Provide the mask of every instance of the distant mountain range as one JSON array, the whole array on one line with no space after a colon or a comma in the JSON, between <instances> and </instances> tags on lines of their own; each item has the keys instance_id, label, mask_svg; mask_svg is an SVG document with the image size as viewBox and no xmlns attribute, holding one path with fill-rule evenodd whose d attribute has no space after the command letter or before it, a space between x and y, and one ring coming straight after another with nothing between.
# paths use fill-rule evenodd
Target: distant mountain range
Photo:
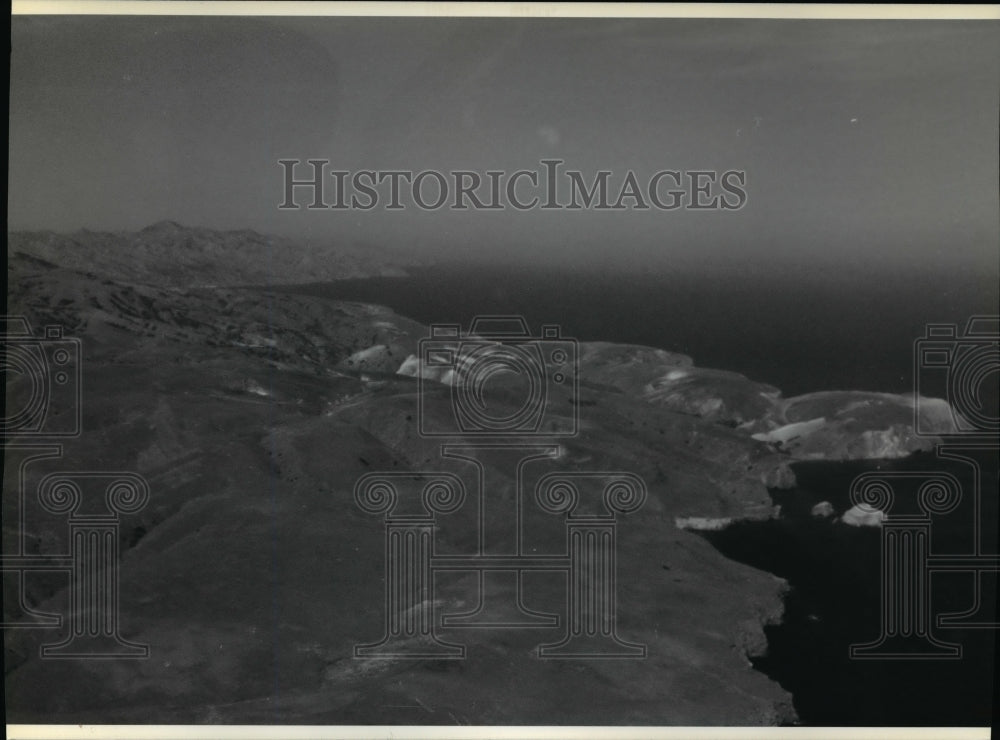
<instances>
[{"instance_id":1,"label":"distant mountain range","mask_svg":"<svg viewBox=\"0 0 1000 740\"><path fill-rule=\"evenodd\" d=\"M161 221L136 232L101 232L82 230L65 235L49 231L13 232L8 235L10 256L20 253L61 267L137 283L171 286L196 287L291 284L377 276L405 276L405 268L417 264L414 260L368 245L317 243L266 235L248 229L229 231L184 226L172 221Z\"/></svg>"}]
</instances>

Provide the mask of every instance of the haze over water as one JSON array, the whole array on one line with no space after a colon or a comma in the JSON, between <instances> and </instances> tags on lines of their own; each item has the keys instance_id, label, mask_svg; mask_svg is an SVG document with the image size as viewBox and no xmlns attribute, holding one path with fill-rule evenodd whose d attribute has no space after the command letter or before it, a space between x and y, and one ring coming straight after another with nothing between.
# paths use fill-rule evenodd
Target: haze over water
<instances>
[{"instance_id":1,"label":"haze over water","mask_svg":"<svg viewBox=\"0 0 1000 740\"><path fill-rule=\"evenodd\" d=\"M9 220L11 229L136 230L166 218L188 225L304 236L336 244L358 240L428 258L576 265L609 264L635 271L748 264L760 275L792 268L815 272L908 268L997 270L1000 61L996 22L581 19L17 17L12 28ZM319 158L342 170L518 170L554 157L590 177L603 168L619 183L630 168L647 177L658 169L746 171L747 203L737 211L422 211L279 210L283 185L278 159Z\"/></svg>"},{"instance_id":2,"label":"haze over water","mask_svg":"<svg viewBox=\"0 0 1000 740\"><path fill-rule=\"evenodd\" d=\"M898 282L886 281L882 275L836 276L828 279L729 273L707 277L676 273L616 274L594 269L538 268L447 264L413 271L412 277L366 279L288 288L295 291L341 299L379 302L423 323L468 323L477 314L522 314L535 334L543 323L560 323L565 334L581 340L600 340L654 346L690 355L698 366L733 370L781 389L786 396L821 390L867 390L909 394L913 389L913 342L924 335L926 323L956 323L960 337L970 316L997 312L995 285L990 275L929 273L916 276L901 269Z\"/></svg>"},{"instance_id":3,"label":"haze over water","mask_svg":"<svg viewBox=\"0 0 1000 740\"><path fill-rule=\"evenodd\" d=\"M927 322L963 324L972 313L996 313L1000 233L1000 50L994 21L811 21L711 19L558 19L55 17L13 18L8 221L11 229L137 230L166 218L191 226L285 234L329 245L367 244L438 266L407 281L375 281L314 290L386 304L420 321L465 322L479 312L522 313L532 324L559 323L578 338L642 343L690 354L699 365L737 370L789 393L837 388L910 392L912 344ZM614 193L629 169L647 177L659 169L745 171L747 202L740 210L394 210L282 210L283 174L278 159L328 159L331 169L516 171L552 157L590 178L600 169L613 171Z\"/></svg>"}]
</instances>

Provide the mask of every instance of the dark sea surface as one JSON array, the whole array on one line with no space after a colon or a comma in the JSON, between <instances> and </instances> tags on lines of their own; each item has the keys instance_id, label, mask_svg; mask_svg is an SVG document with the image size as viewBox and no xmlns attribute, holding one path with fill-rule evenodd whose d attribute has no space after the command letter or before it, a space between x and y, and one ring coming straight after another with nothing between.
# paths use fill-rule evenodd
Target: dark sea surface
<instances>
[{"instance_id":1,"label":"dark sea surface","mask_svg":"<svg viewBox=\"0 0 1000 740\"><path fill-rule=\"evenodd\" d=\"M767 627L768 653L753 660L753 665L791 692L800 723L815 726L990 726L998 693L995 676L997 630L937 625L940 615L965 612L979 602L978 622L997 620L997 572L984 572L978 585L972 572L930 572L929 633L936 641L961 647L960 657L906 657L851 658L850 646L878 641L881 633L882 556L880 527L854 527L809 515L813 504L830 501L838 515L851 506L848 494L853 477L863 472L951 473L961 482L962 498L956 510L930 519L931 554L963 554L975 551L974 530L979 532L981 553L997 553L998 514L996 453L982 467L979 491L967 465L939 459L934 453L921 453L899 461L820 462L796 464L797 489L771 492L774 502L782 506L782 516L770 521L736 523L721 531L704 533L707 539L725 556L786 578L789 585L782 624ZM892 514L917 512L915 490L899 489ZM911 653L927 650L927 643L916 639L904 649ZM978 524L974 513L978 499Z\"/></svg>"},{"instance_id":2,"label":"dark sea surface","mask_svg":"<svg viewBox=\"0 0 1000 740\"><path fill-rule=\"evenodd\" d=\"M687 354L700 366L732 370L780 388L786 396L821 390L862 390L907 393L913 390L913 342L924 335L926 323L956 323L960 337L970 315L998 313L996 275L969 272L944 275L910 269L877 274L848 269L834 273L816 269L773 274L750 267L719 272L711 276L658 272L625 274L593 269L547 268L495 265L445 265L411 271L410 277L362 279L281 288L286 291L381 304L422 323L458 323L466 326L477 314L516 314L524 316L535 334L542 324L560 324L564 335L583 341L599 340L647 345Z\"/></svg>"}]
</instances>

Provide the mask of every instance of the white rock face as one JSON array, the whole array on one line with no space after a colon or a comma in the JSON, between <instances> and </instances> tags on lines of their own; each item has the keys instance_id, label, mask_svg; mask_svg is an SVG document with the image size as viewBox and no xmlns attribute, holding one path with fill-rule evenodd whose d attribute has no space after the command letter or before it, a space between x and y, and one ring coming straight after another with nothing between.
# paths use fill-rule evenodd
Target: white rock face
<instances>
[{"instance_id":1,"label":"white rock face","mask_svg":"<svg viewBox=\"0 0 1000 740\"><path fill-rule=\"evenodd\" d=\"M398 375L423 378L447 385L453 385L455 381L455 373L453 367L431 367L425 364L415 355L410 354L399 367L395 373Z\"/></svg>"},{"instance_id":2,"label":"white rock face","mask_svg":"<svg viewBox=\"0 0 1000 740\"><path fill-rule=\"evenodd\" d=\"M842 516L840 521L850 526L862 526L875 527L880 526L886 515L880 510L858 505L855 505Z\"/></svg>"},{"instance_id":3,"label":"white rock face","mask_svg":"<svg viewBox=\"0 0 1000 740\"><path fill-rule=\"evenodd\" d=\"M941 433L952 433L957 431L955 416L959 416L945 399L931 398L920 396L918 405L921 421L924 428Z\"/></svg>"},{"instance_id":4,"label":"white rock face","mask_svg":"<svg viewBox=\"0 0 1000 740\"><path fill-rule=\"evenodd\" d=\"M677 517L675 520L675 526L680 529L698 531L717 531L723 529L731 524L733 520L729 517L718 518L702 517Z\"/></svg>"},{"instance_id":5,"label":"white rock face","mask_svg":"<svg viewBox=\"0 0 1000 740\"><path fill-rule=\"evenodd\" d=\"M827 518L834 515L834 509L831 503L827 501L821 501L812 507L810 513L814 517Z\"/></svg>"},{"instance_id":6,"label":"white rock face","mask_svg":"<svg viewBox=\"0 0 1000 740\"><path fill-rule=\"evenodd\" d=\"M862 455L869 459L887 459L904 457L912 452L914 445L913 434L911 428L900 426L894 426L884 430L867 430L860 436L856 446L863 450Z\"/></svg>"},{"instance_id":7,"label":"white rock face","mask_svg":"<svg viewBox=\"0 0 1000 740\"><path fill-rule=\"evenodd\" d=\"M904 457L918 450L932 449L935 439L926 435L952 433L955 428L949 403L941 399L921 398L917 408L911 395L851 391L826 391L802 395L776 402L776 412L747 426L756 440L779 445L797 460L891 459ZM920 433L916 431L915 408L919 409Z\"/></svg>"},{"instance_id":8,"label":"white rock face","mask_svg":"<svg viewBox=\"0 0 1000 740\"><path fill-rule=\"evenodd\" d=\"M421 368L421 364L417 356L411 353L403 362L397 370L397 374L399 375L411 377L420 377Z\"/></svg>"},{"instance_id":9,"label":"white rock face","mask_svg":"<svg viewBox=\"0 0 1000 740\"><path fill-rule=\"evenodd\" d=\"M769 432L753 434L752 438L759 441L771 443L786 443L797 438L806 436L822 428L826 423L826 417L820 417L810 420L788 424L780 427Z\"/></svg>"}]
</instances>

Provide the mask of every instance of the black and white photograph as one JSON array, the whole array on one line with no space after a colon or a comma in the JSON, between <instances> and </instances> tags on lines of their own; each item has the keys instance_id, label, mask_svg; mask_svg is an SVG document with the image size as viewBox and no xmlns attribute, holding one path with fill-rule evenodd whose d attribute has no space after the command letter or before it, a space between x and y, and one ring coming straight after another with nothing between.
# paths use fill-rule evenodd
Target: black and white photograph
<instances>
[{"instance_id":1,"label":"black and white photograph","mask_svg":"<svg viewBox=\"0 0 1000 740\"><path fill-rule=\"evenodd\" d=\"M989 738L997 706L1000 412L1000 7L537 3L17 2L11 17L6 301L0 351L4 379L2 545L5 726L15 737L213 737L471 737L686 737L697 728L782 734L822 727L958 738Z\"/></svg>"}]
</instances>

